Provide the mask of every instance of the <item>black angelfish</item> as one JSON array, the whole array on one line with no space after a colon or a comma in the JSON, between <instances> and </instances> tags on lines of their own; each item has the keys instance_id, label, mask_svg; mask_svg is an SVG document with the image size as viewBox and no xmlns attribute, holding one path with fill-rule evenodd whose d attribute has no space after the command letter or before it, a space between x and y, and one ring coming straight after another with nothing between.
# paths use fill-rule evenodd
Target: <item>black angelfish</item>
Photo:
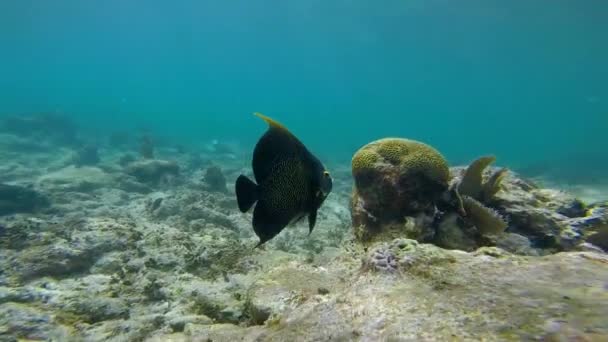
<instances>
[{"instance_id":1,"label":"black angelfish","mask_svg":"<svg viewBox=\"0 0 608 342\"><path fill-rule=\"evenodd\" d=\"M261 245L273 238L291 223L296 222L308 214L309 230L309 235L315 226L318 210L332 189L332 178L321 162L285 127L279 123L259 113L254 114L268 123L269 128L256 144L253 155L252 167L257 184L242 174L237 178L235 186L238 205L241 212L246 212L257 202L254 210L252 223L254 231L261 240L256 247Z\"/></svg>"}]
</instances>

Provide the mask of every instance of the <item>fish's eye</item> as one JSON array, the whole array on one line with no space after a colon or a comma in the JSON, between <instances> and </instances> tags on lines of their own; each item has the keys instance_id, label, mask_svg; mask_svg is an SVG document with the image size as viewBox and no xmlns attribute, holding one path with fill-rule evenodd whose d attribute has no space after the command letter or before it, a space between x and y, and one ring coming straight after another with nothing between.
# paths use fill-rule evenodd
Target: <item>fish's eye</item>
<instances>
[{"instance_id":1,"label":"fish's eye","mask_svg":"<svg viewBox=\"0 0 608 342\"><path fill-rule=\"evenodd\" d=\"M324 171L323 173L325 177L329 177L330 175L331 174L327 171Z\"/></svg>"}]
</instances>

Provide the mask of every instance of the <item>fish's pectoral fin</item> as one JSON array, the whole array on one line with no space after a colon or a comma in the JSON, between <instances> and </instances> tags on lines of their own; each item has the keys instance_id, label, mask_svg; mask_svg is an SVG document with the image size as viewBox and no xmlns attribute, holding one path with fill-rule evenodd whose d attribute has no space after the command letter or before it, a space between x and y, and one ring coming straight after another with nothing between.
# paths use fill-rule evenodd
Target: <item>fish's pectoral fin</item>
<instances>
[{"instance_id":1,"label":"fish's pectoral fin","mask_svg":"<svg viewBox=\"0 0 608 342\"><path fill-rule=\"evenodd\" d=\"M235 191L237 198L238 207L241 212L247 212L253 205L258 199L258 185L244 175L240 175L237 179L235 185Z\"/></svg>"},{"instance_id":2,"label":"fish's pectoral fin","mask_svg":"<svg viewBox=\"0 0 608 342\"><path fill-rule=\"evenodd\" d=\"M315 209L309 213L308 222L309 220L309 235L311 234L313 230L316 223L317 217L317 210Z\"/></svg>"}]
</instances>

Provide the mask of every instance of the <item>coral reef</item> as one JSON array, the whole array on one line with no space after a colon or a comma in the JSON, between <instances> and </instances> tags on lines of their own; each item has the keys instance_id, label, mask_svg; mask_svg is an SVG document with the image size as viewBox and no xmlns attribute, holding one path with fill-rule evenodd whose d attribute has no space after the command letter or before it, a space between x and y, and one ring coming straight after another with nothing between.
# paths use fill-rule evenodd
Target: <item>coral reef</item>
<instances>
[{"instance_id":1,"label":"coral reef","mask_svg":"<svg viewBox=\"0 0 608 342\"><path fill-rule=\"evenodd\" d=\"M357 268L355 261L343 256L319 269L293 262L275 266L261 275L260 280L249 287L247 312L257 325L250 326L231 323L211 324L185 324L184 331L156 336L156 340L172 340L183 341L200 337L216 340L408 340L531 340L553 338L561 339L571 336L583 340L601 340L607 338L608 330L603 316L608 308L603 289L608 270L605 256L592 253L558 254L540 258L525 258L507 254L491 247L472 254L445 250L401 238L386 245L373 245L372 251L381 250L386 254L392 253L398 261L395 271L387 272L367 268L369 258L374 258L375 252L363 253L363 268ZM560 278L568 287L555 287L555 271L561 269Z\"/></svg>"},{"instance_id":2,"label":"coral reef","mask_svg":"<svg viewBox=\"0 0 608 342\"><path fill-rule=\"evenodd\" d=\"M433 213L437 199L448 189L449 171L447 163L441 154L431 147L423 143L411 140L395 138L387 138L372 142L364 146L355 153L352 160L352 171L355 185L352 197L352 217L354 227L364 227L358 230L357 236L362 240L369 240L384 231L383 225L402 222L404 217L422 212Z\"/></svg>"},{"instance_id":3,"label":"coral reef","mask_svg":"<svg viewBox=\"0 0 608 342\"><path fill-rule=\"evenodd\" d=\"M595 211L595 219L590 218L586 205L581 201L563 192L540 188L522 179L508 169L489 167L497 159L493 156L482 156L466 167L453 167L448 170L447 164L437 151L426 145L409 140L389 138L373 142L360 149L352 158L352 171L355 183L352 194L351 207L354 233L358 240L366 244L372 241L388 241L396 237L412 238L422 242L430 242L445 248L473 251L479 247L502 245L511 251L533 255L580 249L586 241L602 248L605 234L597 217L601 211Z\"/></svg>"},{"instance_id":4,"label":"coral reef","mask_svg":"<svg viewBox=\"0 0 608 342\"><path fill-rule=\"evenodd\" d=\"M508 227L508 223L496 210L491 207L495 196L501 188L502 179L506 176L508 170L503 168L496 171L484 178L484 172L489 165L496 160L494 156L485 156L473 161L464 171L457 168L451 168L452 177L449 189L437 204L439 211L435 217L435 224L436 228L435 235L432 241L438 245L447 248L459 249L471 251L481 246L494 245L495 239L500 237Z\"/></svg>"},{"instance_id":5,"label":"coral reef","mask_svg":"<svg viewBox=\"0 0 608 342\"><path fill-rule=\"evenodd\" d=\"M0 205L13 206L7 215L0 215L0 340L97 341L177 341L414 340L532 340L553 339L606 340L608 336L606 284L608 261L601 248L606 248L607 203L586 204L566 193L535 186L515 173L477 163L471 166L429 171L441 158L423 168L441 183L441 191L426 183L429 177L414 173L415 182L398 183L432 190L423 197L408 195L418 202L402 204L406 210L384 221L377 237L363 244L354 235L349 207L353 188L352 169L343 165L332 166L333 192L319 212L319 221L312 236L305 224L295 224L261 249L254 249L257 239L251 229L251 213L239 213L232 189L215 191L201 167L179 167L188 164L193 153L177 154L169 143L158 148L157 154L176 161L121 159L127 151L117 148L103 149L103 158L94 166L75 167L70 158L71 148L46 145L23 152L0 147ZM243 161L233 158L217 159L221 154L203 151L198 155L210 165L219 166L224 179L234 179L243 172ZM371 151L382 151L386 170L407 170L392 154L403 147L401 141ZM6 134L27 146L31 138ZM359 196L354 201L364 204L367 197ZM166 181L179 175L179 183ZM13 210L18 203L27 209Z\"/></svg>"}]
</instances>

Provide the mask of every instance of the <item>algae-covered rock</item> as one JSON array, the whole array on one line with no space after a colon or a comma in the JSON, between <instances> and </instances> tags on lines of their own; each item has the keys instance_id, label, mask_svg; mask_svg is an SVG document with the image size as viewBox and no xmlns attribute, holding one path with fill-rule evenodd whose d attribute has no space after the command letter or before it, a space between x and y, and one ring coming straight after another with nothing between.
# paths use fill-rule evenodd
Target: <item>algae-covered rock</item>
<instances>
[{"instance_id":1,"label":"algae-covered rock","mask_svg":"<svg viewBox=\"0 0 608 342\"><path fill-rule=\"evenodd\" d=\"M436 216L436 226L435 235L431 241L438 246L449 249L456 249L468 251L472 251L483 245L488 245L480 241L482 237L474 225L467 224L458 214L451 212Z\"/></svg>"},{"instance_id":2,"label":"algae-covered rock","mask_svg":"<svg viewBox=\"0 0 608 342\"><path fill-rule=\"evenodd\" d=\"M41 188L53 193L60 195L71 192L77 192L88 193L101 188L112 188L114 185L115 177L99 168L95 167L85 166L79 167L70 166L44 175L38 178L38 184Z\"/></svg>"},{"instance_id":3,"label":"algae-covered rock","mask_svg":"<svg viewBox=\"0 0 608 342\"><path fill-rule=\"evenodd\" d=\"M226 323L239 324L243 319L243 314L244 307L243 302L233 296L221 286L207 282L200 281L190 283L185 286L185 290L189 295L190 311L194 314L207 316L217 323Z\"/></svg>"},{"instance_id":4,"label":"algae-covered rock","mask_svg":"<svg viewBox=\"0 0 608 342\"><path fill-rule=\"evenodd\" d=\"M204 181L210 191L227 192L226 179L220 167L216 166L210 166L205 170Z\"/></svg>"},{"instance_id":5,"label":"algae-covered rock","mask_svg":"<svg viewBox=\"0 0 608 342\"><path fill-rule=\"evenodd\" d=\"M5 149L4 154L16 156L27 153L28 154L52 151L57 148L50 144L36 140L33 140L15 135L9 134L0 133L0 148Z\"/></svg>"},{"instance_id":6,"label":"algae-covered rock","mask_svg":"<svg viewBox=\"0 0 608 342\"><path fill-rule=\"evenodd\" d=\"M304 335L307 341L332 339L345 340L532 340L547 335L547 322L556 320L564 322L587 338L608 338L608 326L604 319L608 309L605 287L608 274L608 261L605 256L592 253L561 253L545 257L523 258L491 248L482 253L472 254L447 250L406 240L395 242L387 246L399 261L397 271L390 274L379 272L366 272L362 276L350 278L347 288L330 294L326 300L308 299L281 319L280 323L268 332L268 341L295 340Z\"/></svg>"},{"instance_id":7,"label":"algae-covered rock","mask_svg":"<svg viewBox=\"0 0 608 342\"><path fill-rule=\"evenodd\" d=\"M263 324L269 319L277 320L283 315L297 307L301 302L319 293L319 289L329 287L336 290L335 283L335 278L323 272L316 272L307 268L302 268L288 267L280 267L268 273L264 278L257 281L251 286L247 293L247 314L252 324Z\"/></svg>"},{"instance_id":8,"label":"algae-covered rock","mask_svg":"<svg viewBox=\"0 0 608 342\"><path fill-rule=\"evenodd\" d=\"M30 239L29 244L19 245L15 242L8 246L22 250L12 253L9 261L11 266L6 272L19 279L26 280L46 276L55 276L59 277L85 271L90 267L95 264L96 260L107 252L124 249L127 245L131 236L133 227L128 224L111 219L90 219L63 222L61 225L45 224L46 231L39 231L21 232ZM10 226L11 231L27 227L23 226Z\"/></svg>"},{"instance_id":9,"label":"algae-covered rock","mask_svg":"<svg viewBox=\"0 0 608 342\"><path fill-rule=\"evenodd\" d=\"M355 186L352 197L352 213L353 225L358 228L358 238L362 240L368 240L382 231L385 224L396 223L402 223L405 216L414 216L421 213L434 211L435 203L448 188L449 172L447 163L441 154L433 148L423 143L407 139L387 138L369 143L356 152L352 160L352 171L354 178Z\"/></svg>"},{"instance_id":10,"label":"algae-covered rock","mask_svg":"<svg viewBox=\"0 0 608 342\"><path fill-rule=\"evenodd\" d=\"M237 325L229 324L200 325L198 324L187 324L184 332L188 341L260 341L265 340L266 333L264 329L259 327L251 327L245 328Z\"/></svg>"},{"instance_id":11,"label":"algae-covered rock","mask_svg":"<svg viewBox=\"0 0 608 342\"><path fill-rule=\"evenodd\" d=\"M121 177L118 184L118 187L123 190L131 193L135 193L146 194L152 192L153 190L149 185L142 183L138 182L134 177Z\"/></svg>"},{"instance_id":12,"label":"algae-covered rock","mask_svg":"<svg viewBox=\"0 0 608 342\"><path fill-rule=\"evenodd\" d=\"M530 240L524 236L514 233L507 233L499 237L496 242L496 246L505 250L512 253L524 255L537 255L540 253L535 249L533 248Z\"/></svg>"},{"instance_id":13,"label":"algae-covered rock","mask_svg":"<svg viewBox=\"0 0 608 342\"><path fill-rule=\"evenodd\" d=\"M213 324L213 320L205 315L190 315L187 314L183 315L171 315L166 317L167 324L169 325L174 332L182 332L187 324L194 325L208 325Z\"/></svg>"},{"instance_id":14,"label":"algae-covered rock","mask_svg":"<svg viewBox=\"0 0 608 342\"><path fill-rule=\"evenodd\" d=\"M77 141L77 127L73 121L67 116L44 113L39 114L21 115L16 115L8 116L0 122L0 131L8 132L20 136L40 141L48 140L54 144L64 145L65 144L74 145Z\"/></svg>"},{"instance_id":15,"label":"algae-covered rock","mask_svg":"<svg viewBox=\"0 0 608 342\"><path fill-rule=\"evenodd\" d=\"M541 188L511 171L501 168L492 168L486 167L495 159L491 157L482 157L466 168L458 167L450 168L453 178L451 183L457 185L467 214L458 223L464 236L477 241L475 246L494 245L499 241L512 251L518 251L524 254L542 254L566 250L575 250L585 240L585 236L602 222L608 222L608 214L606 220L602 219L601 210L593 211L593 206L588 206L573 196L563 191ZM523 245L519 247L511 246L515 240L504 239L502 232L518 234L528 241L529 247ZM450 242L453 248L456 240L454 233L447 237L441 237L439 233L435 239ZM471 230L467 227L472 226L477 229Z\"/></svg>"},{"instance_id":16,"label":"algae-covered rock","mask_svg":"<svg viewBox=\"0 0 608 342\"><path fill-rule=\"evenodd\" d=\"M167 180L167 178L175 177L179 175L179 171L180 169L178 164L172 161L159 160L153 159L144 159L132 163L127 166L125 170L127 174L135 177L139 181L145 183L154 184L156 185Z\"/></svg>"},{"instance_id":17,"label":"algae-covered rock","mask_svg":"<svg viewBox=\"0 0 608 342\"><path fill-rule=\"evenodd\" d=\"M533 247L549 251L572 250L583 240L583 230L579 223L584 220L587 211L575 209L580 205L578 200L566 192L540 188L535 185L520 178L516 174L510 173L503 179L503 186L504 190L495 195L493 205L509 222L509 232L516 233L526 237L531 241Z\"/></svg>"},{"instance_id":18,"label":"algae-covered rock","mask_svg":"<svg viewBox=\"0 0 608 342\"><path fill-rule=\"evenodd\" d=\"M32 212L49 206L49 201L46 196L43 195L34 189L21 186L4 184L0 183L0 216L17 213Z\"/></svg>"},{"instance_id":19,"label":"algae-covered rock","mask_svg":"<svg viewBox=\"0 0 608 342\"><path fill-rule=\"evenodd\" d=\"M0 305L0 340L5 341L17 341L18 339L35 340L47 340L53 333L55 326L51 315L32 306L16 303L5 303Z\"/></svg>"},{"instance_id":20,"label":"algae-covered rock","mask_svg":"<svg viewBox=\"0 0 608 342\"><path fill-rule=\"evenodd\" d=\"M76 293L73 297L62 297L63 305L61 305L61 310L66 313L73 315L83 322L92 323L119 318L124 318L128 317L128 305L118 298L111 298L97 294L91 294L91 296L84 296L80 293Z\"/></svg>"},{"instance_id":21,"label":"algae-covered rock","mask_svg":"<svg viewBox=\"0 0 608 342\"><path fill-rule=\"evenodd\" d=\"M97 146L93 144L86 144L76 151L75 156L74 154L73 160L74 164L78 167L83 166L90 166L97 165L100 161L98 150Z\"/></svg>"}]
</instances>

